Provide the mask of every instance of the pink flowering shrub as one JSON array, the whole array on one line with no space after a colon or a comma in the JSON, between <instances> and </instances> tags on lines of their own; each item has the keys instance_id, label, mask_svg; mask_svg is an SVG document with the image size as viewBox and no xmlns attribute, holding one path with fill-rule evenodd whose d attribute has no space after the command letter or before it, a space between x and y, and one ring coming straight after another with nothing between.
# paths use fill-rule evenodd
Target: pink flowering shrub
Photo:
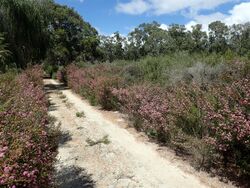
<instances>
[{"instance_id":1,"label":"pink flowering shrub","mask_svg":"<svg viewBox=\"0 0 250 188\"><path fill-rule=\"evenodd\" d=\"M212 83L190 83L181 82L173 86L161 87L156 84L145 84L145 82L139 81L136 85L134 82L130 83L124 83L125 78L121 76L119 67L116 69L110 65L99 65L83 68L79 68L73 64L69 66L66 73L68 85L76 92L87 98L94 104L100 104L106 109L117 109L128 114L132 119L136 128L162 141L170 143L179 149L190 150L186 153L193 155L198 152L198 157L202 165L206 159L213 159L214 153L219 154L226 164L229 162L239 168L243 174L250 173L250 128L249 117L250 111L249 102L250 90L249 71L244 64L238 62L232 65L232 68L220 75L221 79Z\"/></svg>"},{"instance_id":2,"label":"pink flowering shrub","mask_svg":"<svg viewBox=\"0 0 250 188\"><path fill-rule=\"evenodd\" d=\"M80 69L74 65L68 65L66 73L68 86L72 88L75 92L80 94L86 98L90 100L91 104L94 105L100 104L105 109L109 110L113 109L117 109L116 103L115 100L116 100L112 94L112 89L115 88L121 87L122 83L122 79L115 75L112 75L114 70L106 67L102 65L96 66L95 68L91 67ZM111 74L109 75L107 77L107 74Z\"/></svg>"},{"instance_id":3,"label":"pink flowering shrub","mask_svg":"<svg viewBox=\"0 0 250 188\"><path fill-rule=\"evenodd\" d=\"M55 160L57 141L56 143L55 131L48 127L48 118L47 111L48 104L42 86L42 72L41 68L37 66L26 71L19 75L5 78L5 75L0 76L0 187L50 187L53 173L53 164Z\"/></svg>"},{"instance_id":4,"label":"pink flowering shrub","mask_svg":"<svg viewBox=\"0 0 250 188\"><path fill-rule=\"evenodd\" d=\"M171 97L171 111L173 124L178 127L187 134L203 140L208 144L216 151L222 155L225 166L228 163L234 163L240 168L242 173L250 173L250 114L250 83L247 75L235 81L231 78L229 83L220 83L204 86L200 86L194 83L188 84L182 84L175 88Z\"/></svg>"},{"instance_id":5,"label":"pink flowering shrub","mask_svg":"<svg viewBox=\"0 0 250 188\"><path fill-rule=\"evenodd\" d=\"M188 84L184 83L180 83L179 85L172 88L171 99L171 111L173 124L178 127L187 134L198 138L201 139L206 136L207 136L208 131L207 127L204 123L203 119L206 112L204 110L204 106L208 106L208 89L210 88L205 88L205 86L201 87L201 86L195 83Z\"/></svg>"},{"instance_id":6,"label":"pink flowering shrub","mask_svg":"<svg viewBox=\"0 0 250 188\"><path fill-rule=\"evenodd\" d=\"M193 83L189 85L185 84L180 85L174 89L174 92L171 98L171 112L173 119L174 125L179 127L187 134L203 140L222 156L225 165L233 163L240 168L243 174L250 173L250 114L250 83L248 77L249 75L235 81L231 81L227 83L218 83L205 86L201 86Z\"/></svg>"},{"instance_id":7,"label":"pink flowering shrub","mask_svg":"<svg viewBox=\"0 0 250 188\"><path fill-rule=\"evenodd\" d=\"M207 139L209 143L215 147L223 156L226 164L230 160L235 160L237 165L239 165L245 173L250 173L250 80L246 78L239 80L234 82L223 87L220 86L213 88L212 92L214 93L213 97L214 97L210 104L206 110L207 114L205 118L206 123L210 128L211 131L208 139Z\"/></svg>"},{"instance_id":8,"label":"pink flowering shrub","mask_svg":"<svg viewBox=\"0 0 250 188\"><path fill-rule=\"evenodd\" d=\"M43 70L40 65L36 65L32 67L25 70L25 74L22 75L26 75L28 77L29 81L33 83L36 87L37 85L41 87L43 86L43 79L42 81L43 74Z\"/></svg>"},{"instance_id":9,"label":"pink flowering shrub","mask_svg":"<svg viewBox=\"0 0 250 188\"><path fill-rule=\"evenodd\" d=\"M117 102L117 98L113 95L112 91L114 88L118 88L121 86L122 80L118 77L114 76L110 77L106 77L102 76L96 79L95 88L93 89L94 93L95 96L98 103L99 104L105 109L108 110L116 110L119 108Z\"/></svg>"},{"instance_id":10,"label":"pink flowering shrub","mask_svg":"<svg viewBox=\"0 0 250 188\"><path fill-rule=\"evenodd\" d=\"M123 111L130 115L134 117L137 122L135 122L138 129L146 131L151 134L156 134L157 138L163 141L167 138L168 134L169 115L170 111L169 104L169 99L167 95L162 88L155 86L144 85L140 86L136 86L130 87L126 89L113 89L112 94L117 97L121 106Z\"/></svg>"}]
</instances>

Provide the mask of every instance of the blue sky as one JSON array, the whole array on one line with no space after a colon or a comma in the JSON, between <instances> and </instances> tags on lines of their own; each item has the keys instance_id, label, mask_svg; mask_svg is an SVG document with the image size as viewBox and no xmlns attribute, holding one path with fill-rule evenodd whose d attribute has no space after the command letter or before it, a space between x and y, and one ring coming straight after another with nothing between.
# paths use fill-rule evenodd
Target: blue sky
<instances>
[{"instance_id":1,"label":"blue sky","mask_svg":"<svg viewBox=\"0 0 250 188\"><path fill-rule=\"evenodd\" d=\"M199 23L203 24L205 30L207 30L207 26L211 21L220 20L229 25L235 23L244 23L250 20L250 0L54 0L60 4L67 5L74 8L82 17L98 30L99 34L109 35L117 31L124 35L128 33L137 26L142 23L156 21L161 24L162 29L167 29L167 26L172 23L184 24L188 28L195 24Z\"/></svg>"}]
</instances>

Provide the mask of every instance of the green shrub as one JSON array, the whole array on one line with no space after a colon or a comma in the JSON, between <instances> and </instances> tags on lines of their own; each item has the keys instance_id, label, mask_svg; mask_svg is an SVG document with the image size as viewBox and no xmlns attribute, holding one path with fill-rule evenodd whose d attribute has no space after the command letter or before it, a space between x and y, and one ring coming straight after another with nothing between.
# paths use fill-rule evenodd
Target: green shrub
<instances>
[{"instance_id":1,"label":"green shrub","mask_svg":"<svg viewBox=\"0 0 250 188\"><path fill-rule=\"evenodd\" d=\"M77 112L76 115L76 117L80 118L85 117L85 113L83 112Z\"/></svg>"}]
</instances>

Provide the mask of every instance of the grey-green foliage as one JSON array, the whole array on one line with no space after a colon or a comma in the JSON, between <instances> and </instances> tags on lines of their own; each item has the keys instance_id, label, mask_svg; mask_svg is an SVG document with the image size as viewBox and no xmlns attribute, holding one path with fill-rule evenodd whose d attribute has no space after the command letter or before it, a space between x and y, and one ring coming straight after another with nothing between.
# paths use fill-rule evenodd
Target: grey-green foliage
<instances>
[{"instance_id":1,"label":"grey-green foliage","mask_svg":"<svg viewBox=\"0 0 250 188\"><path fill-rule=\"evenodd\" d=\"M245 23L247 24L235 24L230 27L230 36L229 45L232 50L238 54L243 55L249 53L250 45L250 23Z\"/></svg>"},{"instance_id":2,"label":"grey-green foliage","mask_svg":"<svg viewBox=\"0 0 250 188\"><path fill-rule=\"evenodd\" d=\"M202 26L201 24L197 24L197 25L192 26L192 30L190 34L191 36L191 41L189 49L190 52L202 52L206 51L207 45L208 47L207 35L205 31L202 31Z\"/></svg>"},{"instance_id":3,"label":"grey-green foliage","mask_svg":"<svg viewBox=\"0 0 250 188\"><path fill-rule=\"evenodd\" d=\"M107 60L111 62L115 60L121 59L120 60L124 58L124 50L125 52L124 46L125 42L126 42L124 37L123 37L117 32L116 31L113 35L109 36L101 36L100 39L100 45L101 51L103 54L104 61L105 60Z\"/></svg>"},{"instance_id":4,"label":"grey-green foliage","mask_svg":"<svg viewBox=\"0 0 250 188\"><path fill-rule=\"evenodd\" d=\"M226 24L219 21L217 21L209 24L209 37L210 51L213 52L219 53L223 53L228 49L227 36L228 38L229 29L227 25Z\"/></svg>"},{"instance_id":5,"label":"grey-green foliage","mask_svg":"<svg viewBox=\"0 0 250 188\"><path fill-rule=\"evenodd\" d=\"M169 25L167 30L161 28L159 23L155 22L149 23L144 23L135 28L133 31L128 34L127 38L122 38L122 40L116 40L114 36L120 36L117 32L115 33L113 37L104 37L104 41L100 46L103 51L103 59L111 62L118 59L135 60L148 56L156 56L170 54L180 51L185 51L194 54L198 53L207 55L213 53L224 55L229 59L232 59L236 56L247 56L250 52L250 24L248 23L229 26L219 21L216 21L209 24L209 28L208 33L204 31L201 24L193 25L191 31L188 31L184 25L175 24ZM121 52L123 53L114 53L117 51Z\"/></svg>"},{"instance_id":6,"label":"grey-green foliage","mask_svg":"<svg viewBox=\"0 0 250 188\"><path fill-rule=\"evenodd\" d=\"M132 84L140 82L147 82L159 84L163 85L167 85L174 84L181 81L194 81L200 84L204 84L216 81L223 72L228 70L227 62L229 61L222 55L214 54L207 55L205 54L193 54L191 55L187 52L174 52L176 53L154 57L148 56L137 61L125 61L127 62L115 61L112 66L122 66L121 73L119 73L122 78L124 78L127 84Z\"/></svg>"},{"instance_id":7,"label":"grey-green foliage","mask_svg":"<svg viewBox=\"0 0 250 188\"><path fill-rule=\"evenodd\" d=\"M189 50L191 46L191 37L190 32L187 31L184 25L175 24L171 24L168 30L168 32L174 41L174 42L176 49L177 50L181 50L179 51L185 50Z\"/></svg>"},{"instance_id":8,"label":"grey-green foliage","mask_svg":"<svg viewBox=\"0 0 250 188\"><path fill-rule=\"evenodd\" d=\"M129 34L129 39L130 44L137 44L134 46L140 48L140 53L142 53L142 55L150 55L155 56L166 53L173 50L175 46L173 38L168 34L170 33L160 28L160 25L156 22L152 22L154 23L146 24L141 24L139 27Z\"/></svg>"},{"instance_id":9,"label":"grey-green foliage","mask_svg":"<svg viewBox=\"0 0 250 188\"><path fill-rule=\"evenodd\" d=\"M184 81L193 81L196 83L201 84L205 84L214 81L226 70L227 70L227 66L225 64L221 63L219 63L215 65L211 65L200 62L198 62L193 65L189 67L187 67L180 69L175 69L170 71L172 72L169 72L169 80L172 84L177 82Z\"/></svg>"},{"instance_id":10,"label":"grey-green foliage","mask_svg":"<svg viewBox=\"0 0 250 188\"><path fill-rule=\"evenodd\" d=\"M101 139L96 140L96 141L89 138L85 141L90 145L88 146L92 146L103 143L104 144L106 145L111 143L112 142L108 139L108 135L103 136Z\"/></svg>"},{"instance_id":11,"label":"grey-green foliage","mask_svg":"<svg viewBox=\"0 0 250 188\"><path fill-rule=\"evenodd\" d=\"M173 39L168 32L156 26L157 25L152 28L150 27L147 29L147 26L145 29L149 31L148 32L150 37L148 37L146 43L145 42L145 47L146 53L148 53L150 55L157 56L161 54L167 53L173 51L175 47L176 47Z\"/></svg>"}]
</instances>

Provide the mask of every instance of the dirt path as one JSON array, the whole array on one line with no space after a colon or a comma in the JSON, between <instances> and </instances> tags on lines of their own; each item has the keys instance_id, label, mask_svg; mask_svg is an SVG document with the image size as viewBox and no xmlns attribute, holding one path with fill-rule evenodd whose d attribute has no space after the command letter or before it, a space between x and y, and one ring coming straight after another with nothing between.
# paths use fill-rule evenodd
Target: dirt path
<instances>
[{"instance_id":1,"label":"dirt path","mask_svg":"<svg viewBox=\"0 0 250 188\"><path fill-rule=\"evenodd\" d=\"M104 112L93 107L69 90L59 85L56 81L48 79L44 81L51 103L50 114L56 117L58 123L60 122L63 133L63 137L59 147L58 162L56 166L58 172L57 179L59 186L64 188L97 187L124 188L122 187L165 188L181 188L224 187L232 187L218 181L217 179L208 177L207 175L197 173L189 166L175 159L174 155L170 154L166 157L162 157L157 150L158 146L152 143L143 141L138 133L134 133L123 127L124 121L112 112ZM77 117L77 111L79 116L85 117Z\"/></svg>"}]
</instances>

